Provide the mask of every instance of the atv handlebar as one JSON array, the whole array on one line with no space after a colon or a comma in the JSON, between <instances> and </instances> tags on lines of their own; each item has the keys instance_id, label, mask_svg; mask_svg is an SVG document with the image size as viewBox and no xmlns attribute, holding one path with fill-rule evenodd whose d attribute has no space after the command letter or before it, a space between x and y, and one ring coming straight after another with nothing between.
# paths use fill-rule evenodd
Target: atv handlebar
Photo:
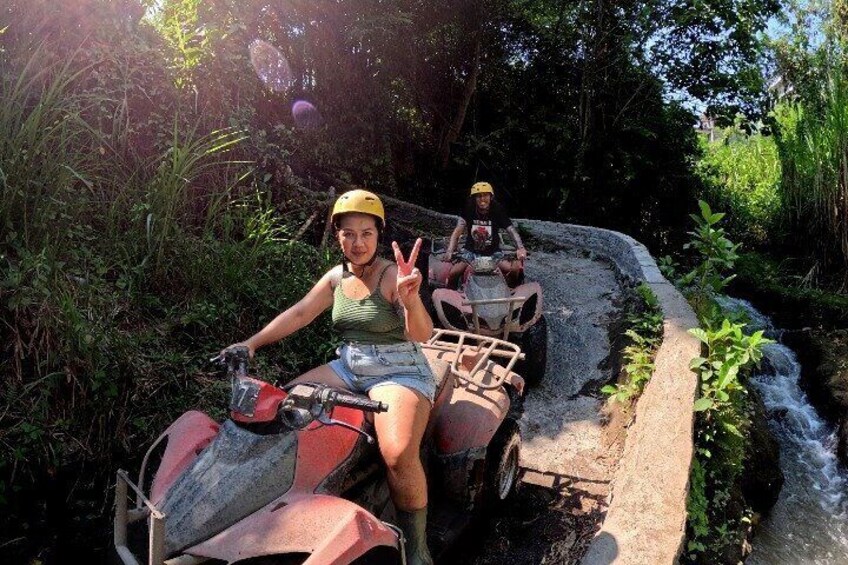
<instances>
[{"instance_id":1,"label":"atv handlebar","mask_svg":"<svg viewBox=\"0 0 848 565\"><path fill-rule=\"evenodd\" d=\"M508 260L513 261L518 259L516 251L508 250L501 250L488 255L493 261L498 262L502 260ZM449 255L445 253L438 255L443 260L449 262L457 262L461 261L468 262L461 251L454 251ZM527 257L529 258L531 254L527 253Z\"/></svg>"},{"instance_id":2,"label":"atv handlebar","mask_svg":"<svg viewBox=\"0 0 848 565\"><path fill-rule=\"evenodd\" d=\"M303 429L316 420L326 425L338 425L352 430L364 436L369 443L374 443L373 437L362 429L353 426L346 422L331 417L334 407L347 407L366 412L380 413L388 411L388 406L381 402L372 400L366 397L353 394L321 384L303 382L287 387L288 396L279 408L279 416L282 422L292 429Z\"/></svg>"},{"instance_id":3,"label":"atv handlebar","mask_svg":"<svg viewBox=\"0 0 848 565\"><path fill-rule=\"evenodd\" d=\"M298 383L288 389L288 398L280 408L280 417L292 427L298 428L303 426L295 423L313 419L320 420L332 412L334 407L341 406L367 412L388 412L388 405L363 396L315 383ZM233 399L229 407L252 417L258 389L254 387L240 387L239 383L248 381L247 368L250 358L250 351L246 345L236 345L227 348L209 361L227 366L227 373L233 380ZM255 393L243 403L246 395L245 391ZM304 419L304 413L312 415ZM240 392L236 400L235 392Z\"/></svg>"},{"instance_id":4,"label":"atv handlebar","mask_svg":"<svg viewBox=\"0 0 848 565\"><path fill-rule=\"evenodd\" d=\"M372 400L368 398L361 396L352 395L337 391L333 391L333 395L335 396L334 405L357 409L368 412L378 413L388 411L388 405L382 402Z\"/></svg>"},{"instance_id":5,"label":"atv handlebar","mask_svg":"<svg viewBox=\"0 0 848 565\"><path fill-rule=\"evenodd\" d=\"M226 365L228 374L232 375L234 372L237 377L247 377L247 368L250 358L250 351L248 347L244 345L235 345L225 349L218 355L210 359L211 362Z\"/></svg>"},{"instance_id":6,"label":"atv handlebar","mask_svg":"<svg viewBox=\"0 0 848 565\"><path fill-rule=\"evenodd\" d=\"M367 412L387 412L388 406L384 403L372 400L364 396L354 394L317 383L304 382L295 384L288 389L288 396L282 407L284 409L305 409L314 414L331 412L333 408L339 406L352 408Z\"/></svg>"}]
</instances>

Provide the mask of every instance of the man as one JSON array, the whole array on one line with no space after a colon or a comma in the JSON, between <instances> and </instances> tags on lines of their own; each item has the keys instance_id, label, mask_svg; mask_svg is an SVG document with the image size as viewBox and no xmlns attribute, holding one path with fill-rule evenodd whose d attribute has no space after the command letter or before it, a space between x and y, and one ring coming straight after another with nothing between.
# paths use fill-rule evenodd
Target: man
<instances>
[{"instance_id":1,"label":"man","mask_svg":"<svg viewBox=\"0 0 848 565\"><path fill-rule=\"evenodd\" d=\"M467 267L467 263L476 255L490 256L500 250L500 230L505 229L515 242L517 260L504 259L499 263L499 267L511 285L518 282L522 266L527 254L520 236L503 209L494 199L494 190L489 182L477 182L471 188L469 199L464 212L452 234L443 260L450 261L463 231L466 236L464 260L453 265L448 276L449 284L460 276Z\"/></svg>"}]
</instances>

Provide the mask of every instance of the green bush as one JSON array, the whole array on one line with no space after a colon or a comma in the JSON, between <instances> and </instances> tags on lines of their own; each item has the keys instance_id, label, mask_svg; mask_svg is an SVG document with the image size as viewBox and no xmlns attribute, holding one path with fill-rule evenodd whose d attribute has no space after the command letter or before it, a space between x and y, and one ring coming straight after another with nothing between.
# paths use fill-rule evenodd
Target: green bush
<instances>
[{"instance_id":1,"label":"green bush","mask_svg":"<svg viewBox=\"0 0 848 565\"><path fill-rule=\"evenodd\" d=\"M663 272L675 281L692 305L701 326L689 331L702 342L702 355L692 360L690 366L699 376L699 396L694 403L695 419L695 451L688 502L686 562L711 563L720 561L727 546L738 545L741 523L749 518L750 512L737 486L748 444L750 422L746 383L747 372L762 358L762 346L770 341L759 331L749 335L744 332L745 322L728 318L715 299L733 278L729 273L734 267L738 258L738 246L727 238L723 229L716 226L725 214L715 213L702 200L700 216L691 216L697 227L685 249L697 251L694 264L683 276L675 276L680 269L668 258L660 262Z\"/></svg>"},{"instance_id":2,"label":"green bush","mask_svg":"<svg viewBox=\"0 0 848 565\"><path fill-rule=\"evenodd\" d=\"M778 148L774 137L758 132L747 134L738 125L719 131L717 141L711 142L702 137L701 144L703 155L696 165L696 172L703 182L705 189L705 198L718 208L727 210L728 220L728 229L735 238L756 245L772 244L779 241L778 233L782 212L780 187L781 163L778 154Z\"/></svg>"},{"instance_id":3,"label":"green bush","mask_svg":"<svg viewBox=\"0 0 848 565\"><path fill-rule=\"evenodd\" d=\"M631 342L622 351L624 361L623 368L626 378L625 382L602 387L601 391L609 395L617 402L628 402L640 394L653 374L655 354L662 337L663 317L657 298L648 285L642 283L637 288L641 304L627 315L626 320L628 327L625 334Z\"/></svg>"},{"instance_id":4,"label":"green bush","mask_svg":"<svg viewBox=\"0 0 848 565\"><path fill-rule=\"evenodd\" d=\"M71 65L42 65L43 52L36 50L21 65L0 66L0 180L2 184L0 258L0 356L5 370L0 417L0 531L14 539L12 560L28 561L54 532L90 543L93 534L80 528L108 530L108 510L88 518L79 492L105 498L116 466L135 467L144 447L180 413L192 407L223 415L227 385L207 360L225 345L247 337L305 294L331 263L329 255L292 237L302 219L279 211L295 198L281 191L272 194L240 158L222 158L224 150L237 151L242 135L230 129L208 134L186 123L176 109L165 121L173 134L146 154L125 153L120 166L104 166L100 157L114 158L121 143L115 136L128 136L135 123L104 131L88 105L96 98ZM326 316L257 360L263 377L283 381L327 360L333 349ZM62 527L46 520L68 520Z\"/></svg>"}]
</instances>

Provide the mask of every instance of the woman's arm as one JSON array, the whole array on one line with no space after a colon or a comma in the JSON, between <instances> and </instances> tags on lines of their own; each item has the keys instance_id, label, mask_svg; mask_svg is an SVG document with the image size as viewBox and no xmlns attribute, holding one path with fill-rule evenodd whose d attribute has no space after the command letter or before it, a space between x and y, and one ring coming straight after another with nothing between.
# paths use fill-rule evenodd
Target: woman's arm
<instances>
[{"instance_id":1,"label":"woman's arm","mask_svg":"<svg viewBox=\"0 0 848 565\"><path fill-rule=\"evenodd\" d=\"M280 314L262 329L241 344L248 346L251 356L259 348L276 342L288 336L312 322L316 317L332 305L333 301L333 281L338 280L341 268L337 266L325 274L301 300Z\"/></svg>"},{"instance_id":2,"label":"woman's arm","mask_svg":"<svg viewBox=\"0 0 848 565\"><path fill-rule=\"evenodd\" d=\"M425 342L432 336L433 328L433 322L422 301L418 290L405 302L399 299L395 302L403 310L406 328L406 335L412 341Z\"/></svg>"}]
</instances>

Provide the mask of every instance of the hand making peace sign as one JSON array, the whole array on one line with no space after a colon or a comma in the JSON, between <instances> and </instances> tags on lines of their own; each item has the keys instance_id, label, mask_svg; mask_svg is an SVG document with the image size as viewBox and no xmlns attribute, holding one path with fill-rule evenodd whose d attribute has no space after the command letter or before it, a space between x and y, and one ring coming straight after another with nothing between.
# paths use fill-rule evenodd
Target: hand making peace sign
<instances>
[{"instance_id":1,"label":"hand making peace sign","mask_svg":"<svg viewBox=\"0 0 848 565\"><path fill-rule=\"evenodd\" d=\"M422 242L421 238L418 238L415 243L411 252L408 260L405 259L396 241L392 242L395 258L398 268L397 280L396 287L398 296L405 307L409 307L409 301L417 296L423 279L420 269L414 268Z\"/></svg>"}]
</instances>

